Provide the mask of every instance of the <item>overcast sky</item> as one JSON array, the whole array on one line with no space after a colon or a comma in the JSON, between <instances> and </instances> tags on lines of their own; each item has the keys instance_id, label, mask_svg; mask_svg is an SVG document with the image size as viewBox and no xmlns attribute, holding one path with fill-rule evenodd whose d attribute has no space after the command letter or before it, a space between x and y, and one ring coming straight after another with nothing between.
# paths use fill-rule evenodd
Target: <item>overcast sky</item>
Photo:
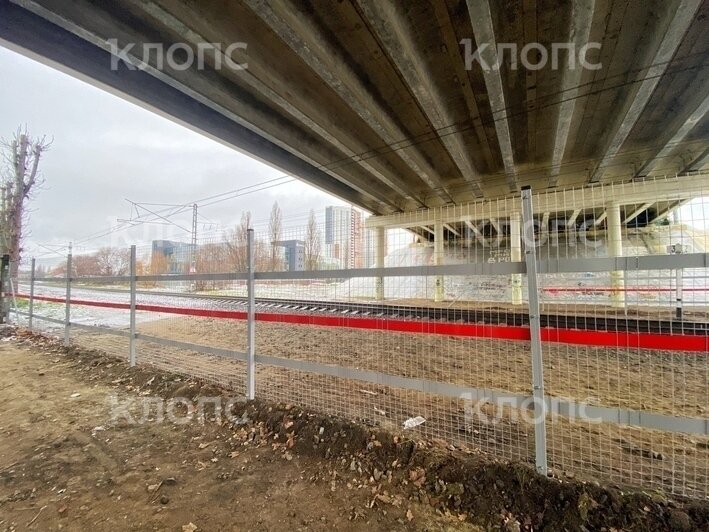
<instances>
[{"instance_id":1,"label":"overcast sky","mask_svg":"<svg viewBox=\"0 0 709 532\"><path fill-rule=\"evenodd\" d=\"M49 253L42 246L66 245L70 241L79 242L96 233L116 225L117 220L129 217L130 207L125 198L140 202L184 203L280 177L283 173L147 110L0 46L0 137L9 138L19 125L26 126L32 135L47 135L55 140L40 165L46 184L32 202L25 256ZM225 228L236 223L244 210L250 210L258 231L260 221L265 230L272 203L278 201L283 211L284 225L306 225L308 211L312 208L321 214L327 205L345 203L302 182L295 181L204 208L201 229L204 234L215 229L206 223L207 219ZM166 226L150 225L91 240L78 246L78 251L87 251L104 245L146 242L163 234ZM191 212L173 218L185 228L191 225ZM189 235L173 227L166 236L189 240Z\"/></svg>"}]
</instances>

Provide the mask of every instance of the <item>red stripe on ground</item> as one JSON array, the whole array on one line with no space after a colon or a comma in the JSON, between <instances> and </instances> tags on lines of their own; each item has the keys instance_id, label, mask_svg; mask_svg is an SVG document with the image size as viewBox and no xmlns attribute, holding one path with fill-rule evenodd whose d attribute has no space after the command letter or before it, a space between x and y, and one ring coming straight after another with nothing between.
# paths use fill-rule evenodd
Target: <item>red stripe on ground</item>
<instances>
[{"instance_id":1,"label":"red stripe on ground","mask_svg":"<svg viewBox=\"0 0 709 532\"><path fill-rule=\"evenodd\" d=\"M523 341L530 340L529 327L482 324L464 324L413 320L296 314L265 313L256 312L256 320L265 322L352 328L396 332L484 338ZM541 328L541 337L544 342L623 348L636 348L709 353L709 336L579 330L571 329ZM137 304L136 310L141 311L223 319L245 320L247 315L246 311L217 310ZM71 304L77 305L128 310L130 304L71 299ZM34 296L35 300L64 303L66 299L46 296ZM29 299L27 294L17 294L16 298Z\"/></svg>"},{"instance_id":2,"label":"red stripe on ground","mask_svg":"<svg viewBox=\"0 0 709 532\"><path fill-rule=\"evenodd\" d=\"M541 289L546 292L556 293L559 292L581 292L594 293L617 292L628 292L651 293L668 292L675 293L677 288L654 288L648 287L626 288L594 287L546 287ZM681 292L709 292L709 288L693 287L691 288L683 288Z\"/></svg>"}]
</instances>

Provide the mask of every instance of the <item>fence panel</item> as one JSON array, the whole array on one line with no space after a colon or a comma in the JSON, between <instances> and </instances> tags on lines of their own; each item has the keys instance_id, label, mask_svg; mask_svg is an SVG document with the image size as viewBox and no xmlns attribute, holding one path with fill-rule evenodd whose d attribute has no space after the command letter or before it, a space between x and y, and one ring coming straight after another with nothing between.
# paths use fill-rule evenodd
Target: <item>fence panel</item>
<instances>
[{"instance_id":1,"label":"fence panel","mask_svg":"<svg viewBox=\"0 0 709 532\"><path fill-rule=\"evenodd\" d=\"M675 211L668 223L655 222L682 202L666 194L652 202L645 188L641 205L620 205L614 185L554 192L554 205L545 193L535 195L525 215L520 195L402 215L389 221L398 228L366 227L350 208L332 209L322 219L273 231L249 231L247 223L197 246L160 240L134 250L118 250L113 270L85 273L97 256L74 255L62 278L19 278L17 315L26 320L30 292L34 327L62 337L67 314L71 342L129 360L133 345L137 362L229 387L238 394L297 405L409 435L435 439L503 459L520 460L563 475L594 478L700 498L709 496L709 423L708 419L709 353L707 221L703 208ZM249 354L254 358L253 385L249 384ZM671 183L658 183L658 190L666 191ZM69 285L72 305L64 304Z\"/></svg>"}]
</instances>

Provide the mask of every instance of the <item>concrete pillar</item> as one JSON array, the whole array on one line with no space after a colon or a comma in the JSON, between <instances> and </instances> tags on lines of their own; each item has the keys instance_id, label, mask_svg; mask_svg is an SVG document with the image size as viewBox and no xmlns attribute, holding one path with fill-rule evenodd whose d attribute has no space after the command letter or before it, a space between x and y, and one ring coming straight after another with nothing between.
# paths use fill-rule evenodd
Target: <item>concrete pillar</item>
<instances>
[{"instance_id":1,"label":"concrete pillar","mask_svg":"<svg viewBox=\"0 0 709 532\"><path fill-rule=\"evenodd\" d=\"M444 249L443 226L441 222L434 223L434 266L443 265L444 259ZM435 276L434 293L434 299L436 302L440 302L444 300L444 276Z\"/></svg>"},{"instance_id":2,"label":"concrete pillar","mask_svg":"<svg viewBox=\"0 0 709 532\"><path fill-rule=\"evenodd\" d=\"M375 268L384 268L386 252L386 231L384 227L377 227L374 229L375 235ZM377 276L375 279L375 296L376 300L384 300L384 282L383 277Z\"/></svg>"},{"instance_id":3,"label":"concrete pillar","mask_svg":"<svg viewBox=\"0 0 709 532\"><path fill-rule=\"evenodd\" d=\"M606 207L607 217L608 251L609 257L618 257L622 256L622 232L620 206L618 202L609 202ZM624 280L624 272L620 271L610 271L611 289L611 306L615 308L623 308L625 303Z\"/></svg>"},{"instance_id":4,"label":"concrete pillar","mask_svg":"<svg viewBox=\"0 0 709 532\"><path fill-rule=\"evenodd\" d=\"M522 262L521 232L521 218L519 213L515 213L510 216L510 262ZM517 305L522 305L522 274L511 274L511 303Z\"/></svg>"}]
</instances>

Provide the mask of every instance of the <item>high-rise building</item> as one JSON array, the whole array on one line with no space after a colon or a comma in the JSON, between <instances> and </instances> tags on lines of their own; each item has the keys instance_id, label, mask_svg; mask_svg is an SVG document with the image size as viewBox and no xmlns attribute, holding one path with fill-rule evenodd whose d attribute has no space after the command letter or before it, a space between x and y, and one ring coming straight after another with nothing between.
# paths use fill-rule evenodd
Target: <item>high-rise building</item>
<instances>
[{"instance_id":1,"label":"high-rise building","mask_svg":"<svg viewBox=\"0 0 709 532\"><path fill-rule=\"evenodd\" d=\"M328 206L325 212L325 253L328 258L338 262L341 268L353 268L364 267L363 246L364 229L361 212L351 207L341 206Z\"/></svg>"}]
</instances>

